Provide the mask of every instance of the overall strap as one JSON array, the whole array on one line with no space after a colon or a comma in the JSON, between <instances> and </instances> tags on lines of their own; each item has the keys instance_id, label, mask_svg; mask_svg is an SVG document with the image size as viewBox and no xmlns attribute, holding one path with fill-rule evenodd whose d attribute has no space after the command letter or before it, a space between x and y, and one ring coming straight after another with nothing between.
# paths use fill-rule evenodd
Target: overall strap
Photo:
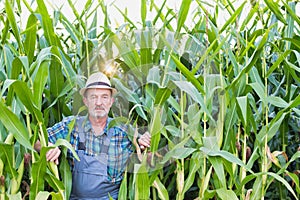
<instances>
[{"instance_id":1,"label":"overall strap","mask_svg":"<svg viewBox=\"0 0 300 200\"><path fill-rule=\"evenodd\" d=\"M109 144L110 146L111 140L111 139L115 133L115 128L109 128L106 133L107 136L103 139L103 141L100 151L102 153L108 154ZM107 121L106 129L107 128L108 128L110 123L112 120L112 118L108 118Z\"/></svg>"},{"instance_id":2,"label":"overall strap","mask_svg":"<svg viewBox=\"0 0 300 200\"><path fill-rule=\"evenodd\" d=\"M84 150L86 149L85 144L85 139L84 126L85 122L84 124L86 118L84 117L78 117L77 120L77 127L79 138L79 143L78 150ZM101 146L100 151L100 153L108 154L108 152L110 141L112 137L114 134L114 128L109 128L111 129L107 130L106 137L104 136ZM112 119L108 119L108 125L111 120Z\"/></svg>"},{"instance_id":3,"label":"overall strap","mask_svg":"<svg viewBox=\"0 0 300 200\"><path fill-rule=\"evenodd\" d=\"M85 117L81 117L79 116L76 121L77 123L77 129L79 137L79 143L78 150L85 150L85 140L84 127L84 123Z\"/></svg>"},{"instance_id":4,"label":"overall strap","mask_svg":"<svg viewBox=\"0 0 300 200\"><path fill-rule=\"evenodd\" d=\"M101 145L100 152L103 153L108 154L109 145L111 141L110 141L114 133L114 128L109 128L111 129L107 130L107 135L103 140L102 147Z\"/></svg>"}]
</instances>

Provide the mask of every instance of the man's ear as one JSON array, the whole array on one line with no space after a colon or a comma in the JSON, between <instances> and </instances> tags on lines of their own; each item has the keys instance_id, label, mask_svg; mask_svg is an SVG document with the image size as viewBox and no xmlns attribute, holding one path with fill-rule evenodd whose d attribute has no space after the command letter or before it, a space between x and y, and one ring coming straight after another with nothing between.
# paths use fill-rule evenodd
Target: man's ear
<instances>
[{"instance_id":1,"label":"man's ear","mask_svg":"<svg viewBox=\"0 0 300 200\"><path fill-rule=\"evenodd\" d=\"M87 106L87 98L84 96L83 95L83 100L82 100L85 106Z\"/></svg>"}]
</instances>

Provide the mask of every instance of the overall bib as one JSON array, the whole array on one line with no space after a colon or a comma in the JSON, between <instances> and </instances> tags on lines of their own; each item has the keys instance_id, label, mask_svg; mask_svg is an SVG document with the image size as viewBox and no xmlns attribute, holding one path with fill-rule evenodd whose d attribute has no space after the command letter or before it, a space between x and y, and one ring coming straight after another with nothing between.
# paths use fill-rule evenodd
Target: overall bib
<instances>
[{"instance_id":1,"label":"overall bib","mask_svg":"<svg viewBox=\"0 0 300 200\"><path fill-rule=\"evenodd\" d=\"M76 199L84 200L108 200L110 195L113 199L117 199L120 185L109 181L108 176L107 170L108 160L108 149L110 141L112 134L109 130L107 134L103 139L103 143L101 146L100 154L96 156L89 156L84 154L85 148L85 137L81 123L79 123L78 131L79 133L79 147L77 153L81 161L74 160L74 166L72 174L72 190L70 200L78 200Z\"/></svg>"}]
</instances>

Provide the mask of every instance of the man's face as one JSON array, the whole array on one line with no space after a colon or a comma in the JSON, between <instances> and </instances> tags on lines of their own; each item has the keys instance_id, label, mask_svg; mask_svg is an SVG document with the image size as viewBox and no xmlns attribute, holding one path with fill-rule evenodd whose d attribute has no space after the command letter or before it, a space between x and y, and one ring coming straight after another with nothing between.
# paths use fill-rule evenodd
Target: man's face
<instances>
[{"instance_id":1,"label":"man's face","mask_svg":"<svg viewBox=\"0 0 300 200\"><path fill-rule=\"evenodd\" d=\"M89 115L91 117L99 119L100 118L107 117L110 109L114 101L114 100L112 97L111 90L109 89L102 89L96 88L98 89L88 89L83 99L84 104L87 106Z\"/></svg>"}]
</instances>

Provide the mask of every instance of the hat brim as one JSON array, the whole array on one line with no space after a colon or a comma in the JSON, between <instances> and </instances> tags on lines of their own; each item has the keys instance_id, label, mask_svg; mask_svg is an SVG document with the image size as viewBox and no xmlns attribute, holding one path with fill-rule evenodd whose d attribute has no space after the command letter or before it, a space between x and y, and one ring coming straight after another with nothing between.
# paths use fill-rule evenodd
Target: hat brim
<instances>
[{"instance_id":1,"label":"hat brim","mask_svg":"<svg viewBox=\"0 0 300 200\"><path fill-rule=\"evenodd\" d=\"M108 89L112 91L112 95L114 96L117 92L118 91L114 88L106 86L101 86L97 85L95 86L91 86L87 88L82 88L79 92L83 97L84 95L86 91L86 90L91 89Z\"/></svg>"}]
</instances>

